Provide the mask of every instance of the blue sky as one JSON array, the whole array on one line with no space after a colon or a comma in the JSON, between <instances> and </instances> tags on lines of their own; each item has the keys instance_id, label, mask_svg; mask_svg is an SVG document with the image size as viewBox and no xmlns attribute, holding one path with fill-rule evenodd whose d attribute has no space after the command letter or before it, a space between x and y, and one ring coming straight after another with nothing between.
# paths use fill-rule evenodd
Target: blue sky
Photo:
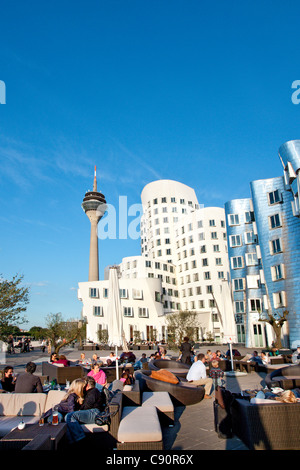
<instances>
[{"instance_id":1,"label":"blue sky","mask_svg":"<svg viewBox=\"0 0 300 470\"><path fill-rule=\"evenodd\" d=\"M0 106L0 272L5 277L11 277L16 273L24 273L24 281L31 286L31 298L27 313L28 326L43 325L46 315L60 311L66 319L79 317L81 309L76 290L79 281L87 281L90 225L80 206L86 190L92 189L94 165L97 165L98 185L108 202L118 207L118 196L127 196L129 206L140 202L140 194L145 184L160 178L178 180L194 188L201 204L221 207L230 199L250 196L249 181L282 175L282 170L277 153L279 146L288 140L300 138L300 107L292 103L292 81L300 79L299 60L300 54L299 25L300 4L296 1L264 1L138 0L56 1L48 2L15 0L2 4L0 23L0 79L6 84L6 104ZM123 257L141 253L139 240L100 240L100 278L106 265L120 262Z\"/></svg>"}]
</instances>

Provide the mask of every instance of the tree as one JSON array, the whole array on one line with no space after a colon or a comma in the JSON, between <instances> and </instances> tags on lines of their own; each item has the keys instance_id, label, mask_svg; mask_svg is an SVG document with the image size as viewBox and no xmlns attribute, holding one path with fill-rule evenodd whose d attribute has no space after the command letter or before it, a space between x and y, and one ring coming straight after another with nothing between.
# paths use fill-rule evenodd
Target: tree
<instances>
[{"instance_id":1,"label":"tree","mask_svg":"<svg viewBox=\"0 0 300 470\"><path fill-rule=\"evenodd\" d=\"M197 313L189 311L182 311L173 314L169 314L166 316L166 320L168 331L168 342L171 346L176 347L181 344L185 336L194 336L196 328L199 326L197 318Z\"/></svg>"},{"instance_id":2,"label":"tree","mask_svg":"<svg viewBox=\"0 0 300 470\"><path fill-rule=\"evenodd\" d=\"M47 331L45 328L37 326L34 326L30 328L29 332L28 332L30 336L32 336L36 339L45 339L47 336Z\"/></svg>"},{"instance_id":3,"label":"tree","mask_svg":"<svg viewBox=\"0 0 300 470\"><path fill-rule=\"evenodd\" d=\"M29 302L29 287L25 287L21 285L23 279L23 275L18 275L18 274L13 277L11 281L2 278L0 281L0 337L5 340L5 331L9 325L17 323L23 323L27 321L23 315Z\"/></svg>"},{"instance_id":4,"label":"tree","mask_svg":"<svg viewBox=\"0 0 300 470\"><path fill-rule=\"evenodd\" d=\"M58 354L61 348L71 343L80 337L83 327L83 322L74 321L64 321L60 312L53 314L49 314L46 319L46 334L48 338L51 342L52 347L54 347L54 352Z\"/></svg>"},{"instance_id":5,"label":"tree","mask_svg":"<svg viewBox=\"0 0 300 470\"><path fill-rule=\"evenodd\" d=\"M268 318L259 316L260 321L263 321L269 323L273 328L275 335L276 339L275 340L275 346L278 350L282 347L281 338L281 334L282 328L287 319L289 312L288 310L284 310L280 316L279 312L276 316L271 312L271 314L268 310L265 314Z\"/></svg>"}]
</instances>

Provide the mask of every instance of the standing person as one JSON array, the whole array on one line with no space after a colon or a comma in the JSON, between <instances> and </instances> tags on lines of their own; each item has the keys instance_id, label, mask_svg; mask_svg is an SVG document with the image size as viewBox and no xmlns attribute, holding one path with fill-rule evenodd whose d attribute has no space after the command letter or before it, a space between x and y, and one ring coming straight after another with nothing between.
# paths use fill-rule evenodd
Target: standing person
<instances>
[{"instance_id":1,"label":"standing person","mask_svg":"<svg viewBox=\"0 0 300 470\"><path fill-rule=\"evenodd\" d=\"M11 334L10 334L7 339L8 346L8 350L6 351L10 354L15 354L14 345L13 335Z\"/></svg>"},{"instance_id":2,"label":"standing person","mask_svg":"<svg viewBox=\"0 0 300 470\"><path fill-rule=\"evenodd\" d=\"M188 372L186 377L187 381L196 385L204 385L205 391L204 398L211 398L210 394L213 382L211 377L207 377L205 363L205 356L203 353L200 353L195 357L195 361L190 368Z\"/></svg>"},{"instance_id":3,"label":"standing person","mask_svg":"<svg viewBox=\"0 0 300 470\"><path fill-rule=\"evenodd\" d=\"M209 372L209 377L211 377L213 379L215 388L216 390L216 386L222 386L222 379L224 376L224 371L219 368L219 361L215 359L214 358L211 362L211 366L212 366Z\"/></svg>"},{"instance_id":4,"label":"standing person","mask_svg":"<svg viewBox=\"0 0 300 470\"><path fill-rule=\"evenodd\" d=\"M3 377L1 380L2 389L8 392L13 392L15 389L15 385L16 377L13 376L13 367L9 366L6 366L3 371Z\"/></svg>"},{"instance_id":5,"label":"standing person","mask_svg":"<svg viewBox=\"0 0 300 470\"><path fill-rule=\"evenodd\" d=\"M44 354L46 346L46 342L44 338L41 343L41 350Z\"/></svg>"},{"instance_id":6,"label":"standing person","mask_svg":"<svg viewBox=\"0 0 300 470\"><path fill-rule=\"evenodd\" d=\"M181 355L181 362L185 364L191 365L192 361L191 362L191 357L193 353L192 345L190 344L189 339L188 337L184 337L184 341L181 345L180 347Z\"/></svg>"},{"instance_id":7,"label":"standing person","mask_svg":"<svg viewBox=\"0 0 300 470\"><path fill-rule=\"evenodd\" d=\"M69 413L65 416L65 420L67 424L67 437L70 443L73 444L85 438L85 434L80 424L88 424L95 423L95 419L99 412L103 411L106 403L106 401L103 393L102 393L96 388L96 384L94 378L89 375L86 379L85 395L84 400L79 410L71 413Z\"/></svg>"},{"instance_id":8,"label":"standing person","mask_svg":"<svg viewBox=\"0 0 300 470\"><path fill-rule=\"evenodd\" d=\"M39 377L33 375L36 369L36 364L32 362L27 362L25 369L25 373L18 375L16 382L15 389L15 393L35 393L33 392L42 393L43 391L42 384Z\"/></svg>"}]
</instances>

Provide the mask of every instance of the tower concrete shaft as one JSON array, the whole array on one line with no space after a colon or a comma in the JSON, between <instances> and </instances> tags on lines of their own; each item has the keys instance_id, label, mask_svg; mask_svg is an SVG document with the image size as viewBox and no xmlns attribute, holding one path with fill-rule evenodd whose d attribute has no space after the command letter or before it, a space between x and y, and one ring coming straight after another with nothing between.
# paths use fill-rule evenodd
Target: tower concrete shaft
<instances>
[{"instance_id":1,"label":"tower concrete shaft","mask_svg":"<svg viewBox=\"0 0 300 470\"><path fill-rule=\"evenodd\" d=\"M93 191L88 191L85 195L83 200L82 207L90 221L91 225L90 244L89 271L89 281L99 281L99 261L98 244L98 240L97 227L98 223L104 214L106 209L106 201L103 194L97 191L96 166L95 168L94 180L93 187Z\"/></svg>"}]
</instances>

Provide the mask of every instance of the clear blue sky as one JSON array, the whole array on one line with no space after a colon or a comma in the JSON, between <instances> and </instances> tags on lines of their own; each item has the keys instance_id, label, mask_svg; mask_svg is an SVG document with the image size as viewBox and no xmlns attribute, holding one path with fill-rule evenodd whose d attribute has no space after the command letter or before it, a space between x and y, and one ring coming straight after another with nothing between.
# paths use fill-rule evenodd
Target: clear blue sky
<instances>
[{"instance_id":1,"label":"clear blue sky","mask_svg":"<svg viewBox=\"0 0 300 470\"><path fill-rule=\"evenodd\" d=\"M300 107L291 103L292 81L299 79L300 36L299 29L300 5L298 1L253 1L151 0L27 1L15 0L1 4L0 31L0 79L6 83L6 105L0 105L0 272L5 278L23 272L25 282L31 286L31 298L27 314L28 326L43 325L47 313L61 312L66 319L79 317L81 309L76 290L79 281L87 281L90 225L80 206L85 192L92 187L94 165L97 165L98 186L110 203L117 206L119 195L128 196L128 204L140 203L140 194L145 184L160 178L178 180L194 188L201 204L223 206L228 199L250 197L249 181L282 175L282 169L277 153L279 146L286 141L300 138ZM128 240L106 240L100 242L100 275L108 264L119 263L124 256L140 254L140 241Z\"/></svg>"}]
</instances>

